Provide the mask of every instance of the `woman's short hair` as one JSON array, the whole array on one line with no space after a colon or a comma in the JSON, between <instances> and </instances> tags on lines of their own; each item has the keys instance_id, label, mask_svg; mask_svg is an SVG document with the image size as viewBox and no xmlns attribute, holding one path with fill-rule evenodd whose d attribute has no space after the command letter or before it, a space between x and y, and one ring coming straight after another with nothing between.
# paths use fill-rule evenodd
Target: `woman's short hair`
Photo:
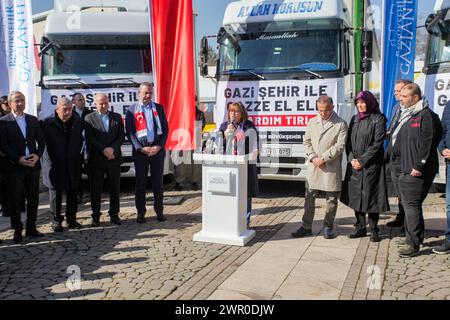
<instances>
[{"instance_id":1,"label":"woman's short hair","mask_svg":"<svg viewBox=\"0 0 450 320\"><path fill-rule=\"evenodd\" d=\"M242 116L242 122L243 122L248 120L248 114L246 109L241 102L232 102L227 105L227 121L230 122L230 115L229 110L231 106L239 108L240 111Z\"/></svg>"}]
</instances>

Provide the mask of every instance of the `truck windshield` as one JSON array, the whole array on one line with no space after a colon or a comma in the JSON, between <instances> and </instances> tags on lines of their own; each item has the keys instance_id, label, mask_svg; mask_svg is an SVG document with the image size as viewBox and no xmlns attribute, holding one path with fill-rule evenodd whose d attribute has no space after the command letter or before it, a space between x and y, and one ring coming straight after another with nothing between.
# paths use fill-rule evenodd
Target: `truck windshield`
<instances>
[{"instance_id":1,"label":"truck windshield","mask_svg":"<svg viewBox=\"0 0 450 320\"><path fill-rule=\"evenodd\" d=\"M151 49L146 47L128 48L122 48L103 46L101 47L66 47L56 48L44 55L44 67L43 71L45 76L53 76L69 74L82 74L86 75L103 74L134 74L151 73Z\"/></svg>"},{"instance_id":2,"label":"truck windshield","mask_svg":"<svg viewBox=\"0 0 450 320\"><path fill-rule=\"evenodd\" d=\"M236 35L237 39L230 36L225 36L221 42L220 51L220 70L222 74L227 74L235 70L249 69L269 73L297 68L320 72L323 71L335 71L339 69L340 63L340 43L339 30L303 30L299 31L277 32L268 32Z\"/></svg>"},{"instance_id":3,"label":"truck windshield","mask_svg":"<svg viewBox=\"0 0 450 320\"><path fill-rule=\"evenodd\" d=\"M428 64L432 65L442 63L450 63L450 21L440 21L439 25L435 25L430 34L430 42L428 56Z\"/></svg>"}]
</instances>

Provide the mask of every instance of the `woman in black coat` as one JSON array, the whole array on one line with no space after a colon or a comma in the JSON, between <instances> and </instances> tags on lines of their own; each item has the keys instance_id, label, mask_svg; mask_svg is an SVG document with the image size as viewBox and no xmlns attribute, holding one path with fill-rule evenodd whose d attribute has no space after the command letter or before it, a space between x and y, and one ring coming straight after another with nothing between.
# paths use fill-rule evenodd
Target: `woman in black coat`
<instances>
[{"instance_id":1,"label":"woman in black coat","mask_svg":"<svg viewBox=\"0 0 450 320\"><path fill-rule=\"evenodd\" d=\"M227 121L222 123L219 129L222 133L224 137L224 146L232 144L226 142L227 136L234 139L236 147L234 150L233 154L241 154L241 152L253 156L249 158L254 160L250 160L248 165L247 194L247 210L246 214L247 220L247 228L249 227L252 207L252 197L255 197L259 191L257 173L256 159L259 151L259 141L258 132L252 121L248 120L248 114L244 106L240 103L230 103L228 106ZM244 142L245 150L240 151L240 141Z\"/></svg>"},{"instance_id":2,"label":"woman in black coat","mask_svg":"<svg viewBox=\"0 0 450 320\"><path fill-rule=\"evenodd\" d=\"M357 217L356 231L349 236L351 238L357 238L367 236L366 225L366 213L368 213L371 232L371 241L376 242L380 241L378 227L379 213L384 212L389 210L384 168L384 162L383 158L384 154L383 144L385 139L387 118L380 111L378 102L371 92L367 91L363 91L356 97L355 102L358 112L350 121L346 150L348 162L346 175L341 196L341 201L348 206L355 210L355 214Z\"/></svg>"}]
</instances>

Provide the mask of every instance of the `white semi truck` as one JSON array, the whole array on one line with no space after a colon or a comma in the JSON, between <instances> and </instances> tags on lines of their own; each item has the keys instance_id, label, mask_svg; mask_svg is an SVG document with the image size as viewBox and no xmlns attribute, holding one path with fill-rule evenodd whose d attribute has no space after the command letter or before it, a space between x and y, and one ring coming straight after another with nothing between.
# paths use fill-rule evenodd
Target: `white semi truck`
<instances>
[{"instance_id":1,"label":"white semi truck","mask_svg":"<svg viewBox=\"0 0 450 320\"><path fill-rule=\"evenodd\" d=\"M319 95L327 95L333 97L337 113L348 122L355 111L354 102L355 94L355 61L352 8L352 1L338 0L291 1L271 0L262 1L254 0L244 0L231 3L227 7L221 28L218 34L219 52L219 59L216 76L217 82L217 95L214 120L217 127L225 120L227 103L240 101L247 108L250 118L258 128L262 145L260 156L260 179L305 180L307 166L303 140L308 121L316 115L315 102ZM207 42L202 40L202 53L206 50Z\"/></svg>"},{"instance_id":2,"label":"white semi truck","mask_svg":"<svg viewBox=\"0 0 450 320\"><path fill-rule=\"evenodd\" d=\"M429 102L432 109L441 117L445 106L450 96L450 0L437 0L434 9L434 13L430 14L425 24L428 32L428 40L427 49L424 66L425 80L425 95ZM440 169L435 182L438 183L445 183L445 163L443 157L440 157Z\"/></svg>"},{"instance_id":3,"label":"white semi truck","mask_svg":"<svg viewBox=\"0 0 450 320\"><path fill-rule=\"evenodd\" d=\"M115 0L54 0L54 10L47 17L43 39L41 45L41 54L42 62L40 82L42 101L42 116L53 114L58 99L63 96L70 97L75 93L82 93L85 97L89 108L94 108L94 95L98 92L108 93L110 100L110 109L124 116L127 108L138 100L138 85L144 81L153 82L149 19L149 0L129 0L125 1ZM131 153L131 145L127 143L122 148L124 161L122 168L122 176L134 177L135 173ZM164 173L168 173L167 160Z\"/></svg>"},{"instance_id":4,"label":"white semi truck","mask_svg":"<svg viewBox=\"0 0 450 320\"><path fill-rule=\"evenodd\" d=\"M450 91L450 13L450 0L437 0L434 9L436 11L429 16L426 23L426 27L429 34L424 72L426 76L425 83L425 94L434 110L437 113L441 116L446 103L449 99Z\"/></svg>"}]
</instances>

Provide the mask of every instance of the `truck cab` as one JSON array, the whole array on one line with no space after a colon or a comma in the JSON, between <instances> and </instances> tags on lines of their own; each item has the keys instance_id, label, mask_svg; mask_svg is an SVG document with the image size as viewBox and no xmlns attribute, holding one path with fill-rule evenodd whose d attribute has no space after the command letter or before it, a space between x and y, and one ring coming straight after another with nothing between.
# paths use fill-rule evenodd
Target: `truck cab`
<instances>
[{"instance_id":1,"label":"truck cab","mask_svg":"<svg viewBox=\"0 0 450 320\"><path fill-rule=\"evenodd\" d=\"M116 0L86 0L82 1L66 0L55 0L55 10L47 16L43 40L41 44L42 64L40 82L42 101L41 119L53 114L58 99L63 96L71 98L73 94L79 92L85 96L87 108L94 109L94 93L101 92L108 94L110 99L110 110L119 113L124 117L128 107L138 101L138 87L141 82L153 82L150 36L149 9L149 2L145 0L120 1ZM124 162L122 166L122 176L135 176L131 152L131 145L127 142L123 147Z\"/></svg>"},{"instance_id":2,"label":"truck cab","mask_svg":"<svg viewBox=\"0 0 450 320\"><path fill-rule=\"evenodd\" d=\"M218 34L219 56L216 75L217 83L217 95L214 119L217 128L226 118L227 105L232 102L241 102L247 109L249 116L258 129L260 138L260 179L295 180L305 180L307 167L303 139L308 121L316 115L315 102L320 95L328 95L333 98L336 112L348 122L354 113L353 100L355 96L355 71L352 29L352 17L345 1L283 1L275 0L259 1L251 0L233 2L227 7L222 26Z\"/></svg>"},{"instance_id":3,"label":"truck cab","mask_svg":"<svg viewBox=\"0 0 450 320\"><path fill-rule=\"evenodd\" d=\"M450 0L437 0L434 9L434 13L430 14L425 24L428 34L428 40L424 71L425 75L425 96L428 100L431 108L442 118L442 113L450 95L450 4ZM436 176L435 183L440 183L445 184L445 163L444 158L440 155L440 166L438 175Z\"/></svg>"}]
</instances>

